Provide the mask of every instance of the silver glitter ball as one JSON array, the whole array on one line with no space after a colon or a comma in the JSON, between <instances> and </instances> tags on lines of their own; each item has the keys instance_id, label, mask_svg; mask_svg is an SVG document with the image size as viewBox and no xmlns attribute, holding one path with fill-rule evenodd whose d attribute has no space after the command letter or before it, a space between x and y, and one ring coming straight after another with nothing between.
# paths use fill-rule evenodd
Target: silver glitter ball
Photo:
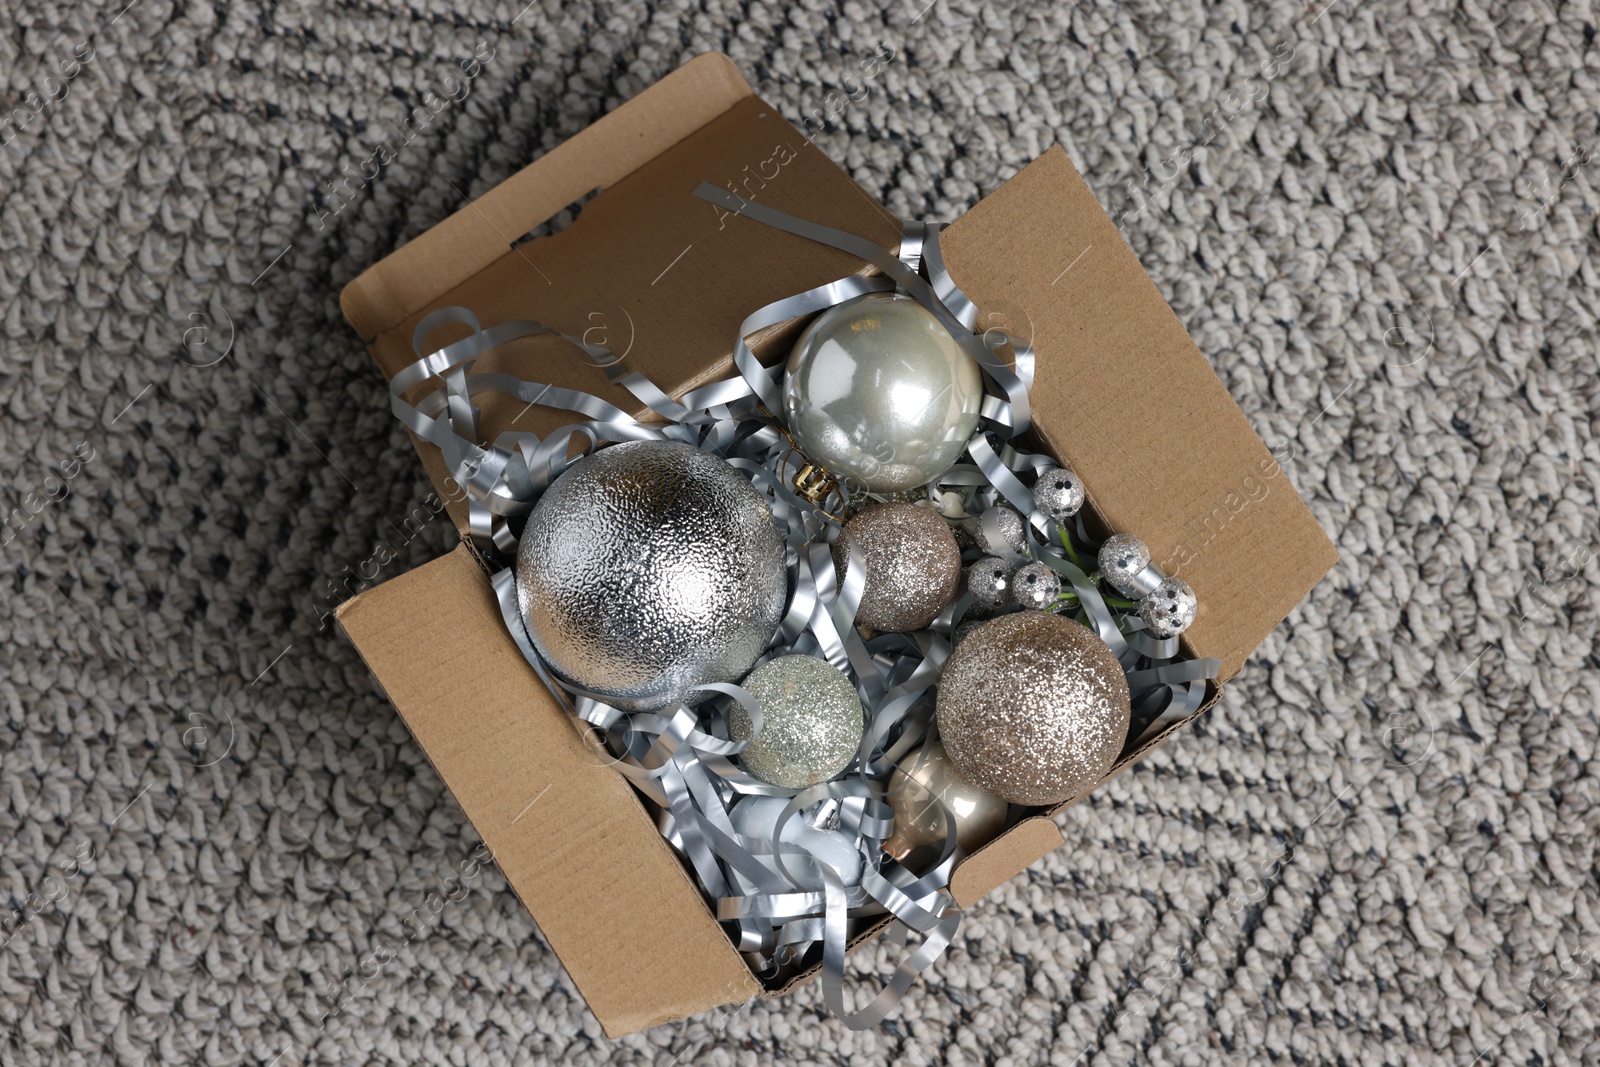
<instances>
[{"instance_id":1,"label":"silver glitter ball","mask_svg":"<svg viewBox=\"0 0 1600 1067\"><path fill-rule=\"evenodd\" d=\"M978 548L987 555L1003 556L1009 554L1026 556L1025 522L1019 512L1007 505L998 505L982 516L973 525L973 537ZM986 529L989 524L985 519L989 514L993 515L998 526L999 543L992 539Z\"/></svg>"},{"instance_id":2,"label":"silver glitter ball","mask_svg":"<svg viewBox=\"0 0 1600 1067\"><path fill-rule=\"evenodd\" d=\"M791 434L809 458L852 487L882 493L915 488L932 480L953 465L977 429L984 388L978 366L943 325L915 299L901 294L872 293L848 301L820 314L800 335L787 361L783 387L784 418Z\"/></svg>"},{"instance_id":3,"label":"silver glitter ball","mask_svg":"<svg viewBox=\"0 0 1600 1067\"><path fill-rule=\"evenodd\" d=\"M516 567L518 600L522 616L538 653L563 682L594 693L622 710L653 710L696 695L688 688L710 681L735 682L761 654L781 620L787 596L785 549L768 504L744 476L720 458L681 442L647 441L616 444L577 461L551 484L532 511L519 543Z\"/></svg>"},{"instance_id":4,"label":"silver glitter ball","mask_svg":"<svg viewBox=\"0 0 1600 1067\"><path fill-rule=\"evenodd\" d=\"M1008 605L1012 599L1012 565L1006 560L992 556L987 556L971 564L967 572L967 589L974 602L984 609L995 609Z\"/></svg>"},{"instance_id":5,"label":"silver glitter ball","mask_svg":"<svg viewBox=\"0 0 1600 1067\"><path fill-rule=\"evenodd\" d=\"M1017 604L1026 609L1049 610L1054 608L1061 592L1061 581L1057 573L1042 562L1035 562L1019 568L1012 576L1013 596Z\"/></svg>"},{"instance_id":6,"label":"silver glitter ball","mask_svg":"<svg viewBox=\"0 0 1600 1067\"><path fill-rule=\"evenodd\" d=\"M925 628L957 597L961 575L961 553L947 523L931 509L908 503L889 503L870 506L848 520L833 547L833 558L841 583L847 575L850 544L858 544L866 560L865 585L856 618L858 625L882 632L909 632Z\"/></svg>"},{"instance_id":7,"label":"silver glitter ball","mask_svg":"<svg viewBox=\"0 0 1600 1067\"><path fill-rule=\"evenodd\" d=\"M1148 632L1159 638L1169 638L1183 633L1193 621L1197 612L1197 599L1189 584L1179 578L1166 578L1149 594L1138 602L1138 614L1145 624Z\"/></svg>"},{"instance_id":8,"label":"silver glitter ball","mask_svg":"<svg viewBox=\"0 0 1600 1067\"><path fill-rule=\"evenodd\" d=\"M1115 534L1106 540L1099 549L1098 564L1101 577L1117 591L1125 596L1138 596L1134 580L1150 562L1150 552L1141 540L1129 534Z\"/></svg>"},{"instance_id":9,"label":"silver glitter ball","mask_svg":"<svg viewBox=\"0 0 1600 1067\"><path fill-rule=\"evenodd\" d=\"M1062 467L1047 471L1039 476L1033 488L1034 502L1039 511L1057 522L1062 522L1078 513L1085 501L1086 493L1082 480L1069 468Z\"/></svg>"},{"instance_id":10,"label":"silver glitter ball","mask_svg":"<svg viewBox=\"0 0 1600 1067\"><path fill-rule=\"evenodd\" d=\"M844 674L818 657L797 654L778 657L753 670L740 684L759 701L763 722L761 733L752 739L751 719L737 702L728 711L729 738L734 741L750 741L738 758L748 774L771 784L799 790L828 781L846 767L857 752L864 730L865 712L854 687Z\"/></svg>"},{"instance_id":11,"label":"silver glitter ball","mask_svg":"<svg viewBox=\"0 0 1600 1067\"><path fill-rule=\"evenodd\" d=\"M936 713L941 739L959 774L977 787L1013 803L1031 806L1055 805L1079 795L1099 783L1110 770L1126 741L1130 718L1130 692L1124 671L1108 647L1091 630L1059 615L1030 611L1003 616L986 622L949 656L938 684Z\"/></svg>"}]
</instances>

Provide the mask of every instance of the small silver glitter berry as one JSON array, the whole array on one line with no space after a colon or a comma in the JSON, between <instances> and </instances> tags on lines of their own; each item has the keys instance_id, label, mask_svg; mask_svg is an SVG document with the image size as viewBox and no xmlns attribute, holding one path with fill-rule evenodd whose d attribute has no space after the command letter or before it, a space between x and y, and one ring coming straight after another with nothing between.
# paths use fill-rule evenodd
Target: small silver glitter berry
<instances>
[{"instance_id":1,"label":"small silver glitter berry","mask_svg":"<svg viewBox=\"0 0 1600 1067\"><path fill-rule=\"evenodd\" d=\"M1025 525L1021 515L1013 508L1007 505L998 505L980 517L974 528L973 535L978 548L988 555L1001 556L1009 554L1014 556L1026 554ZM995 523L998 527L1000 543L996 544L990 537L986 529L990 515L994 516Z\"/></svg>"},{"instance_id":2,"label":"small silver glitter berry","mask_svg":"<svg viewBox=\"0 0 1600 1067\"><path fill-rule=\"evenodd\" d=\"M1078 513L1084 503L1086 494L1083 482L1071 469L1063 467L1048 471L1038 477L1033 490L1033 499L1038 510L1053 520L1061 522Z\"/></svg>"},{"instance_id":3,"label":"small silver glitter berry","mask_svg":"<svg viewBox=\"0 0 1600 1067\"><path fill-rule=\"evenodd\" d=\"M967 588L974 602L983 608L995 609L1010 603L1012 596L1012 567L1006 560L992 556L988 556L973 563L967 573Z\"/></svg>"},{"instance_id":4,"label":"small silver glitter berry","mask_svg":"<svg viewBox=\"0 0 1600 1067\"><path fill-rule=\"evenodd\" d=\"M1018 568L1012 579L1014 599L1018 605L1026 609L1048 610L1054 607L1061 590L1061 581L1056 572L1040 561Z\"/></svg>"},{"instance_id":5,"label":"small silver glitter berry","mask_svg":"<svg viewBox=\"0 0 1600 1067\"><path fill-rule=\"evenodd\" d=\"M1138 592L1133 580L1150 564L1150 553L1144 543L1130 534L1115 534L1103 543L1099 550L1098 563L1101 577L1117 591L1125 596L1136 596Z\"/></svg>"},{"instance_id":6,"label":"small silver glitter berry","mask_svg":"<svg viewBox=\"0 0 1600 1067\"><path fill-rule=\"evenodd\" d=\"M1197 599L1191 587L1180 578L1167 578L1151 593L1139 601L1138 614L1145 624L1148 632L1159 638L1167 638L1179 635L1186 630L1196 617L1197 609Z\"/></svg>"}]
</instances>

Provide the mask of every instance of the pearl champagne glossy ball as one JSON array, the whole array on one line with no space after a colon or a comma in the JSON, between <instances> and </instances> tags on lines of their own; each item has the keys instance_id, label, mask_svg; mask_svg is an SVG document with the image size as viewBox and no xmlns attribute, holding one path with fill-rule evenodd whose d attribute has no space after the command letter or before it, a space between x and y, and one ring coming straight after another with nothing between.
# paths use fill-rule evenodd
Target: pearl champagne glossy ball
<instances>
[{"instance_id":1,"label":"pearl champagne glossy ball","mask_svg":"<svg viewBox=\"0 0 1600 1067\"><path fill-rule=\"evenodd\" d=\"M895 833L883 843L884 850L897 859L903 859L915 849L945 842L949 820L954 819L958 848L969 854L987 843L1005 827L1008 803L978 788L960 776L940 742L928 742L898 765L889 778L887 800L895 814Z\"/></svg>"},{"instance_id":2,"label":"pearl champagne glossy ball","mask_svg":"<svg viewBox=\"0 0 1600 1067\"><path fill-rule=\"evenodd\" d=\"M788 358L783 387L784 414L788 429L807 456L854 489L886 494L916 488L939 476L954 463L977 428L984 389L980 369L945 327L915 299L901 294L872 293L850 300L819 315L802 333Z\"/></svg>"}]
</instances>

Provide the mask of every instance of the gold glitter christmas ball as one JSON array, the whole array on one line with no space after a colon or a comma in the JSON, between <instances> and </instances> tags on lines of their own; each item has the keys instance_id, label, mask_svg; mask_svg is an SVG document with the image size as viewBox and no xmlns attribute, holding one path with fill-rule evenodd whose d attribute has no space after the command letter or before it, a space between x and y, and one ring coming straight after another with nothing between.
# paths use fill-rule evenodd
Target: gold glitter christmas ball
<instances>
[{"instance_id":1,"label":"gold glitter christmas ball","mask_svg":"<svg viewBox=\"0 0 1600 1067\"><path fill-rule=\"evenodd\" d=\"M740 685L759 701L763 720L761 733L752 738L752 721L737 702L728 711L728 731L730 740L751 742L738 756L745 771L764 782L790 788L806 788L829 780L846 767L859 748L865 725L865 713L854 686L844 674L821 658L795 653L770 660L750 673Z\"/></svg>"},{"instance_id":2,"label":"gold glitter christmas ball","mask_svg":"<svg viewBox=\"0 0 1600 1067\"><path fill-rule=\"evenodd\" d=\"M858 542L866 561L866 583L855 621L860 625L881 632L909 632L927 627L957 597L961 576L961 553L947 522L929 508L907 503L888 503L870 506L849 520L832 548L835 564L841 584L847 574L849 545Z\"/></svg>"},{"instance_id":3,"label":"gold glitter christmas ball","mask_svg":"<svg viewBox=\"0 0 1600 1067\"><path fill-rule=\"evenodd\" d=\"M974 785L1012 803L1031 806L1055 805L1096 785L1110 769L1126 740L1130 718L1130 691L1122 667L1101 638L1071 619L1045 612L1027 611L995 618L968 635L947 661L938 686L936 713L941 739L959 774Z\"/></svg>"}]
</instances>

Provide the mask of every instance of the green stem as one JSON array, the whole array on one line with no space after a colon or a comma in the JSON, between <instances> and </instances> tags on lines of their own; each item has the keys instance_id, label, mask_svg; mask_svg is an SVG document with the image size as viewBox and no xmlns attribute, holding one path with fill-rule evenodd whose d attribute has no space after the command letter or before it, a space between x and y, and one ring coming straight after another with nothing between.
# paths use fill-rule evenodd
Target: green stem
<instances>
[{"instance_id":1,"label":"green stem","mask_svg":"<svg viewBox=\"0 0 1600 1067\"><path fill-rule=\"evenodd\" d=\"M1075 566L1082 570L1084 569L1082 562L1075 549L1065 528L1061 527L1058 531L1064 550L1071 559Z\"/></svg>"}]
</instances>

